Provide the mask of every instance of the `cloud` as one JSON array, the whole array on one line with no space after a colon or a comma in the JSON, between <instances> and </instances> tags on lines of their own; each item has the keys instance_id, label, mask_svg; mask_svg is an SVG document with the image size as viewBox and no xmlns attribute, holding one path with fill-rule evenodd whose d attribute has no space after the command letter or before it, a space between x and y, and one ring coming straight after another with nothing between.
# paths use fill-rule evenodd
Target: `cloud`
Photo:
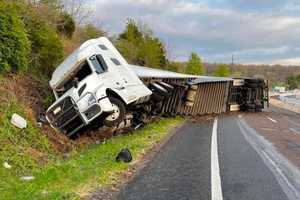
<instances>
[{"instance_id":1,"label":"cloud","mask_svg":"<svg viewBox=\"0 0 300 200\"><path fill-rule=\"evenodd\" d=\"M232 0L224 0L226 1L222 1L222 5L226 5L226 7L230 7L236 9L244 10L249 11L272 11L275 9L281 8L290 2L287 0Z\"/></svg>"},{"instance_id":2,"label":"cloud","mask_svg":"<svg viewBox=\"0 0 300 200\"><path fill-rule=\"evenodd\" d=\"M195 51L205 58L204 60L212 62L230 62L231 58L231 54L235 54L239 62L250 63L248 62L259 63L257 62L271 63L290 58L295 52L300 53L297 49L300 45L300 15L291 15L283 13L295 2L286 0L281 1L273 0L216 0L212 1L178 0L109 0L94 0L95 22L100 23L109 33L116 34L123 30L128 18L133 18L149 25L154 31L167 45L172 59L183 60L187 59L191 51ZM264 12L252 11L256 8L261 9L268 9L268 12ZM282 8L282 11L277 12L276 8Z\"/></svg>"},{"instance_id":3,"label":"cloud","mask_svg":"<svg viewBox=\"0 0 300 200\"><path fill-rule=\"evenodd\" d=\"M273 64L277 64L280 63L284 65L291 66L299 65L300 61L300 57L293 57L295 58L291 58L283 59L275 60L271 63Z\"/></svg>"}]
</instances>

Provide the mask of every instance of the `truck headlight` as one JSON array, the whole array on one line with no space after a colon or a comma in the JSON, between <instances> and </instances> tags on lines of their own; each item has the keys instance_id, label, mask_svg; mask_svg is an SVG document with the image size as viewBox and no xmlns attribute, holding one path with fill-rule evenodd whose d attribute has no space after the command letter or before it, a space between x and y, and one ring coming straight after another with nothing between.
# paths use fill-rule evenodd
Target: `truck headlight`
<instances>
[{"instance_id":1,"label":"truck headlight","mask_svg":"<svg viewBox=\"0 0 300 200\"><path fill-rule=\"evenodd\" d=\"M95 104L97 101L95 97L90 93L87 94L77 102L77 103L79 110L83 111L87 109L87 108L93 104Z\"/></svg>"}]
</instances>

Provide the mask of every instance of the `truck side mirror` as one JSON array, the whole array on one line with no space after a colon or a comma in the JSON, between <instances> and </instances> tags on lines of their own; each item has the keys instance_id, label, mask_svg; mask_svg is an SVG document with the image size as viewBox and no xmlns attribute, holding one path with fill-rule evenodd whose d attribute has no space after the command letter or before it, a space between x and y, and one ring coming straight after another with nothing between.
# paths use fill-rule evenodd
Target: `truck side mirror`
<instances>
[{"instance_id":1,"label":"truck side mirror","mask_svg":"<svg viewBox=\"0 0 300 200\"><path fill-rule=\"evenodd\" d=\"M79 81L77 77L76 76L73 80L73 84L74 88L78 88Z\"/></svg>"}]
</instances>

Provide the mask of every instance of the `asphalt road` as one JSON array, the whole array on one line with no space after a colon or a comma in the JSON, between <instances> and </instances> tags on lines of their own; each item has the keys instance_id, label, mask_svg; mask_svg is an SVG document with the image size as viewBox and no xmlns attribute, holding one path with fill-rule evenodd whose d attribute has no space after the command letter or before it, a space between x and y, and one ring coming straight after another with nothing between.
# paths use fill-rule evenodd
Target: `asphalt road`
<instances>
[{"instance_id":1,"label":"asphalt road","mask_svg":"<svg viewBox=\"0 0 300 200\"><path fill-rule=\"evenodd\" d=\"M298 173L289 169L289 162L279 155L273 145L261 136L252 128L247 123L241 116L225 116L213 121L213 119L200 122L188 122L182 127L177 132L140 173L119 192L117 199L122 200L207 200L222 200L293 200L300 199L299 191L292 179L286 175ZM213 135L213 129L214 124L216 127L215 136ZM216 142L212 142L214 137L216 137Z\"/></svg>"}]
</instances>

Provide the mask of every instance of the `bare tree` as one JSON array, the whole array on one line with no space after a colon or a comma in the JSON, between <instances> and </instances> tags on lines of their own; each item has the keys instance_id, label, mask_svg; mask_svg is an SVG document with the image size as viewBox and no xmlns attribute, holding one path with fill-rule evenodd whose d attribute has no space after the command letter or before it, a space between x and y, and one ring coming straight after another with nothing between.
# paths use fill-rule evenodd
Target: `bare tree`
<instances>
[{"instance_id":1,"label":"bare tree","mask_svg":"<svg viewBox=\"0 0 300 200\"><path fill-rule=\"evenodd\" d=\"M84 24L89 23L93 15L94 11L87 3L89 1L77 0L60 0L61 3L66 11L76 20L79 25L83 25Z\"/></svg>"}]
</instances>

